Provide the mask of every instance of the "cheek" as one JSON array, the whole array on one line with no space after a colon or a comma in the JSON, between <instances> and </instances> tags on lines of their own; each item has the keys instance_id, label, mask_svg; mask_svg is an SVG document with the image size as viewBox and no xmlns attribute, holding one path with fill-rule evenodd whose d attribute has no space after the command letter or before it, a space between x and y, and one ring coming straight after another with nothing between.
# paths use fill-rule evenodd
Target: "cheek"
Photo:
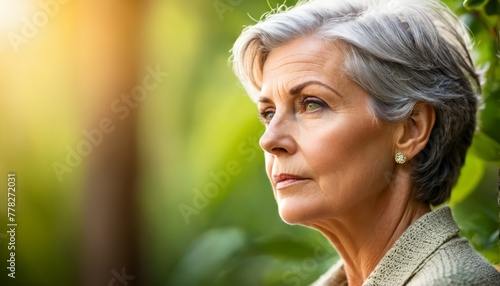
<instances>
[{"instance_id":1,"label":"cheek","mask_svg":"<svg viewBox=\"0 0 500 286\"><path fill-rule=\"evenodd\" d=\"M266 152L264 153L265 159L266 173L269 179L272 180L272 171L274 159L274 156Z\"/></svg>"},{"instance_id":2,"label":"cheek","mask_svg":"<svg viewBox=\"0 0 500 286\"><path fill-rule=\"evenodd\" d=\"M350 130L341 124L331 124L329 125L324 125L313 130L311 132L303 133L301 137L301 148L307 161L317 174L323 174L327 173L338 164L342 162L346 163L352 159L352 153L358 140Z\"/></svg>"},{"instance_id":3,"label":"cheek","mask_svg":"<svg viewBox=\"0 0 500 286\"><path fill-rule=\"evenodd\" d=\"M380 170L375 170L369 166L376 166L376 169L384 169L382 166L386 165L388 161L386 157L390 155L391 143L389 130L386 128L380 128L373 124L371 118L360 118L352 117L328 126L325 125L311 133L303 135L303 149L306 159L320 179L327 177L330 178L335 177L340 182L365 176L377 176ZM350 122L357 122L356 126Z\"/></svg>"}]
</instances>

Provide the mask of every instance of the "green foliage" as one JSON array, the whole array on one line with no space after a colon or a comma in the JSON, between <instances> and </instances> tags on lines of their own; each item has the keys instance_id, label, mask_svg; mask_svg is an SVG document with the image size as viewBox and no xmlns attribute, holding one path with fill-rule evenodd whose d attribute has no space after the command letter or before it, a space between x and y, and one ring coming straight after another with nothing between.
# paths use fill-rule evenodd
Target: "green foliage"
<instances>
[{"instance_id":1,"label":"green foliage","mask_svg":"<svg viewBox=\"0 0 500 286\"><path fill-rule=\"evenodd\" d=\"M465 0L463 4L464 6L465 7L469 9L474 9L483 8L488 1L489 0Z\"/></svg>"},{"instance_id":2,"label":"green foliage","mask_svg":"<svg viewBox=\"0 0 500 286\"><path fill-rule=\"evenodd\" d=\"M466 159L466 163L462 170L460 178L452 193L450 204L453 208L462 230L462 234L468 238L472 245L493 263L500 264L500 257L498 241L499 219L498 205L496 203L496 186L497 178L496 174L500 164L500 69L499 65L500 49L499 41L500 15L500 7L498 0L467 0L463 2L465 9L453 5L455 1L447 1L447 4L454 8L471 30L475 41L473 56L476 64L484 70L484 82L482 89L483 108L480 113L480 129L476 134Z\"/></svg>"}]
</instances>

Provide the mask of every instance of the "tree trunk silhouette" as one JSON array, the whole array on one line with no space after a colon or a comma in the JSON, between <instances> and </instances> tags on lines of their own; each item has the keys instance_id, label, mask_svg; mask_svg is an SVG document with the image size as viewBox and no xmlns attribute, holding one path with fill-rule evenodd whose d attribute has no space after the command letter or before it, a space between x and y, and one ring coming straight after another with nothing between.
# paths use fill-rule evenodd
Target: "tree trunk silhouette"
<instances>
[{"instance_id":1,"label":"tree trunk silhouette","mask_svg":"<svg viewBox=\"0 0 500 286\"><path fill-rule=\"evenodd\" d=\"M86 286L107 285L141 285L140 264L141 255L139 241L140 223L137 179L138 175L137 132L137 108L130 108L129 113L119 116L113 109L113 102L129 95L134 86L136 86L141 73L140 60L141 26L144 1L102 0L83 0L78 3L79 27L78 41L79 53L79 85L82 95L82 111L86 120L86 140L92 143L92 150L85 161L86 174L83 184L83 199L82 268L80 281Z\"/></svg>"}]
</instances>

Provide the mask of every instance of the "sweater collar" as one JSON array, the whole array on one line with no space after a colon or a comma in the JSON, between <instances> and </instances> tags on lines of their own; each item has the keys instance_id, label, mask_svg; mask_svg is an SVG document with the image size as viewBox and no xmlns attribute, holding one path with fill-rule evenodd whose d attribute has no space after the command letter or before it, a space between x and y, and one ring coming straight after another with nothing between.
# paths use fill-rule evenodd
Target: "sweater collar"
<instances>
[{"instance_id":1,"label":"sweater collar","mask_svg":"<svg viewBox=\"0 0 500 286\"><path fill-rule=\"evenodd\" d=\"M380 285L404 285L420 267L426 259L442 245L451 238L458 234L459 228L452 216L451 209L447 206L441 208L426 214L421 217L411 225L407 229L384 256L363 284L363 286ZM340 261L312 285L347 285L347 279L343 265L343 261Z\"/></svg>"},{"instance_id":2,"label":"sweater collar","mask_svg":"<svg viewBox=\"0 0 500 286\"><path fill-rule=\"evenodd\" d=\"M421 217L406 230L385 255L364 283L363 285L400 285L408 281L428 257L447 241L458 234L459 228L452 216L451 209L447 206L426 214Z\"/></svg>"}]
</instances>

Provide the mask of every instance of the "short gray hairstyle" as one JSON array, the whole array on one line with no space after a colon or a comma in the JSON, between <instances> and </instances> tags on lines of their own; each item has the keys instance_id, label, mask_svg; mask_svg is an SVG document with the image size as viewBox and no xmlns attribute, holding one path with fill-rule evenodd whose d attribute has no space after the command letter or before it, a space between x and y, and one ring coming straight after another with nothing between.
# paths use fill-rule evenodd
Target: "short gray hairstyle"
<instances>
[{"instance_id":1,"label":"short gray hairstyle","mask_svg":"<svg viewBox=\"0 0 500 286\"><path fill-rule=\"evenodd\" d=\"M471 43L466 26L443 4L436 0L312 0L299 2L295 7L288 8L283 5L264 15L257 24L246 27L233 46L231 59L235 73L253 100L257 99L261 84L263 66L269 53L274 49L297 38L311 36L331 42L340 42L345 46L344 71L349 78L363 87L370 96L370 109L383 122L399 122L408 118L412 113L416 102L424 102L433 106L436 113L436 121L427 144L410 162L412 181L416 188L415 198L436 206L449 199L452 187L456 182L475 131L480 89L479 77L469 53Z\"/></svg>"}]
</instances>

